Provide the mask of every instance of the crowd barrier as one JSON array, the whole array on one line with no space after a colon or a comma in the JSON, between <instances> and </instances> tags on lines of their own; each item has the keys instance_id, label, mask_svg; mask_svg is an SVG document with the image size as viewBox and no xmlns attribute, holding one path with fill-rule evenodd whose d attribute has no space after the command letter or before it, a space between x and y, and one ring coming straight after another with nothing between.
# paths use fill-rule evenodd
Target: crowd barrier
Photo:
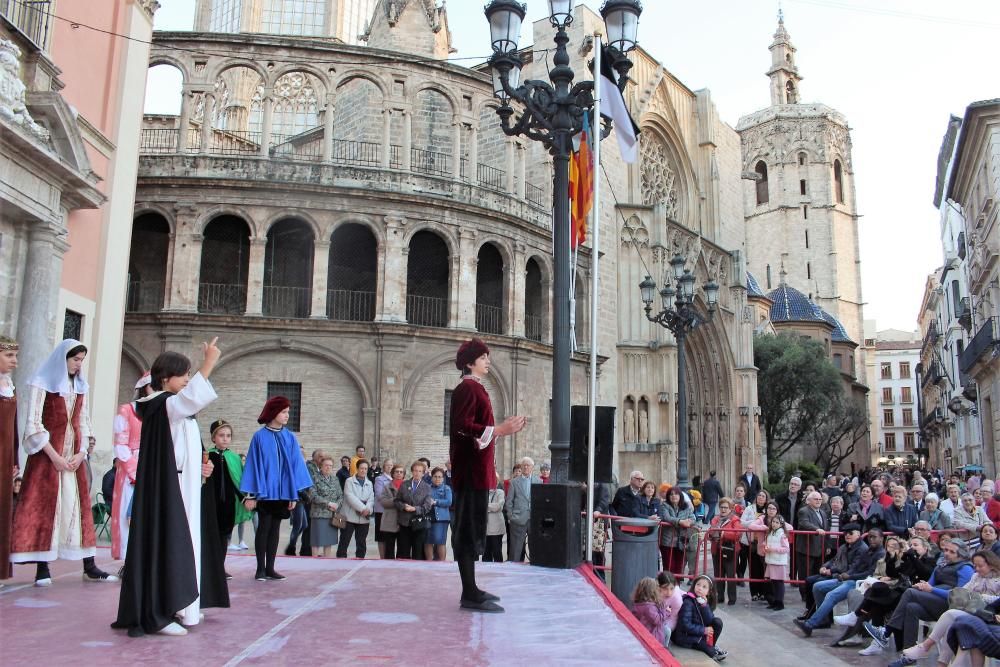
<instances>
[{"instance_id":1,"label":"crowd barrier","mask_svg":"<svg viewBox=\"0 0 1000 667\"><path fill-rule=\"evenodd\" d=\"M702 524L698 524L689 529L691 536L685 546L682 572L673 571L678 580L691 580L702 574L710 574L715 582L767 583L772 580L764 578L754 578L750 576L750 552L756 550L753 540L766 538L766 532L754 531L747 527L721 529ZM830 559L842 543L843 532L789 530L787 534L789 543L788 578L784 579L785 584L799 585L805 580L796 576L800 571L815 575L822 563ZM936 544L942 533L970 540L969 529L952 528L943 530L930 531L928 539ZM734 561L734 576L716 576L716 562L728 564L729 558ZM615 515L595 513L593 517L602 519L606 522L626 518ZM613 555L612 564L594 565L596 571L610 571L613 567ZM612 533L609 529L606 533L605 554L609 545L613 545ZM731 553L723 550L723 545L730 545L735 541L738 545ZM672 524L660 522L660 538L663 530ZM805 570L799 567L801 559L806 559ZM667 569L667 564L661 560L662 569ZM895 534L887 531L883 533L887 537ZM817 541L821 543L820 549L814 548ZM695 540L695 546L691 547L690 541ZM749 544L743 544L744 535ZM799 543L804 550L797 550ZM657 546L662 542L658 536ZM868 536L864 532L862 540ZM814 539L821 536L822 540Z\"/></svg>"}]
</instances>

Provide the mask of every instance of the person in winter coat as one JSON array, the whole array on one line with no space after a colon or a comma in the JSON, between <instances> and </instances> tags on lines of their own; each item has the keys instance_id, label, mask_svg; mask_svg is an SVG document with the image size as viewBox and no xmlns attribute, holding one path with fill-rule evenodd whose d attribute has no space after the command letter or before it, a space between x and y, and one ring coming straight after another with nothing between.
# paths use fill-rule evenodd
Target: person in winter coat
<instances>
[{"instance_id":1,"label":"person in winter coat","mask_svg":"<svg viewBox=\"0 0 1000 667\"><path fill-rule=\"evenodd\" d=\"M649 577L644 577L639 582L633 594L633 603L632 610L634 615L646 629L653 636L666 647L668 641L668 637L665 632L665 626L667 619L667 611L656 579Z\"/></svg>"},{"instance_id":2,"label":"person in winter coat","mask_svg":"<svg viewBox=\"0 0 1000 667\"><path fill-rule=\"evenodd\" d=\"M673 487L668 491L666 501L660 507L662 526L660 536L660 549L663 568L678 576L683 573L685 547L691 535L692 527L695 522L693 510L688 504L679 488Z\"/></svg>"},{"instance_id":3,"label":"person in winter coat","mask_svg":"<svg viewBox=\"0 0 1000 667\"><path fill-rule=\"evenodd\" d=\"M728 579L725 592L721 587L718 591L720 604L724 602L728 592L729 606L735 605L737 598L737 583L735 579L735 570L738 553L741 546L739 540L742 530L741 518L733 512L733 501L727 497L723 497L718 502L719 515L713 518L708 534L711 545L711 550L714 572Z\"/></svg>"},{"instance_id":4,"label":"person in winter coat","mask_svg":"<svg viewBox=\"0 0 1000 667\"><path fill-rule=\"evenodd\" d=\"M382 543L384 550L380 553L383 559L395 559L397 542L399 530L398 511L395 502L398 493L404 481L405 469L403 465L394 463L388 471L391 478L390 483L381 485L381 492L379 496L383 507L382 518L380 524L380 529L382 536Z\"/></svg>"},{"instance_id":5,"label":"person in winter coat","mask_svg":"<svg viewBox=\"0 0 1000 667\"><path fill-rule=\"evenodd\" d=\"M333 546L338 544L337 530L329 523L334 513L343 502L343 492L334 471L334 461L332 457L326 457L321 462L320 473L314 480L314 485L306 491L310 505L309 512L312 529L310 533L310 545L313 550L312 555L318 556L321 548L323 557L333 557Z\"/></svg>"},{"instance_id":6,"label":"person in winter coat","mask_svg":"<svg viewBox=\"0 0 1000 667\"><path fill-rule=\"evenodd\" d=\"M882 528L884 524L883 507L875 498L872 488L867 485L861 488L859 500L849 504L847 512L850 522L861 524L863 532L868 532L872 527Z\"/></svg>"},{"instance_id":7,"label":"person in winter coat","mask_svg":"<svg viewBox=\"0 0 1000 667\"><path fill-rule=\"evenodd\" d=\"M724 660L728 654L717 646L723 627L723 621L714 615L715 599L715 588L713 580L707 575L700 575L694 579L691 590L684 594L681 610L677 620L677 624L671 638L676 645L699 650L718 662Z\"/></svg>"},{"instance_id":8,"label":"person in winter coat","mask_svg":"<svg viewBox=\"0 0 1000 667\"><path fill-rule=\"evenodd\" d=\"M768 596L769 603L767 608L779 611L784 609L784 582L788 577L788 567L790 547L787 532L791 528L780 515L775 515L767 519L768 525L768 531L765 537L760 542L763 547L765 567L764 576L769 579L771 589ZM760 517L762 521L767 517Z\"/></svg>"},{"instance_id":9,"label":"person in winter coat","mask_svg":"<svg viewBox=\"0 0 1000 667\"><path fill-rule=\"evenodd\" d=\"M355 468L356 473L346 481L344 489L344 502L340 508L347 522L340 534L337 554L337 558L346 558L352 534L355 538L356 546L355 552L356 558L363 559L366 554L366 543L369 526L369 519L374 510L374 490L372 482L367 478L369 464L366 459L357 460Z\"/></svg>"},{"instance_id":10,"label":"person in winter coat","mask_svg":"<svg viewBox=\"0 0 1000 667\"><path fill-rule=\"evenodd\" d=\"M770 502L767 490L760 490L748 503L741 516L741 524L745 530L740 538L741 548L737 564L737 571L742 579L747 564L749 564L750 588L751 600L756 601L766 599L771 587L769 582L763 582L765 566L763 550L759 541L764 536L749 529L757 518L764 515Z\"/></svg>"},{"instance_id":11,"label":"person in winter coat","mask_svg":"<svg viewBox=\"0 0 1000 667\"><path fill-rule=\"evenodd\" d=\"M505 532L505 525L502 511L504 507L505 497L503 486L499 484L500 478L497 472L497 487L489 492L487 511L487 526L485 548L482 558L483 562L503 562L502 543Z\"/></svg>"},{"instance_id":12,"label":"person in winter coat","mask_svg":"<svg viewBox=\"0 0 1000 667\"><path fill-rule=\"evenodd\" d=\"M453 501L452 487L444 483L445 479L445 469L438 467L432 471L431 497L433 502L432 515L432 522L428 531L424 547L424 560L437 560L442 561L446 559L448 529L450 522L450 511Z\"/></svg>"},{"instance_id":13,"label":"person in winter coat","mask_svg":"<svg viewBox=\"0 0 1000 667\"><path fill-rule=\"evenodd\" d=\"M934 493L929 493L924 499L924 508L919 515L919 520L928 522L932 531L941 531L951 528L952 524L952 517L940 509L940 504L939 497Z\"/></svg>"}]
</instances>

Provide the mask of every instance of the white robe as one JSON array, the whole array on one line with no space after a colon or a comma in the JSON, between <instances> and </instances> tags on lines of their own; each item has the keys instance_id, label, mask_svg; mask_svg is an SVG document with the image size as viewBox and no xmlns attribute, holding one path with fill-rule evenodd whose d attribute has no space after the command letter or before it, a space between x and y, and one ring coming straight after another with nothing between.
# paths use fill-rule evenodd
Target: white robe
<instances>
[{"instance_id":1,"label":"white robe","mask_svg":"<svg viewBox=\"0 0 1000 667\"><path fill-rule=\"evenodd\" d=\"M202 481L201 470L203 449L200 430L195 419L191 418L217 399L217 394L209 381L198 372L190 380L186 387L177 394L168 398L166 405L173 443L180 487L192 541L197 582L200 590L201 574L201 489ZM197 599L181 612L181 623L187 626L199 624L201 600Z\"/></svg>"}]
</instances>

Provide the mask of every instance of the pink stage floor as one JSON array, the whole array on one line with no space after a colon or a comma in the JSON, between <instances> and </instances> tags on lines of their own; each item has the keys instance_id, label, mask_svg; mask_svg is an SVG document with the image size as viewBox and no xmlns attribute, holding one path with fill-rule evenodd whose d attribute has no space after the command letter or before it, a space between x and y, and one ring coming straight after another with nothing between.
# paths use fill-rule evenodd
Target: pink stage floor
<instances>
[{"instance_id":1,"label":"pink stage floor","mask_svg":"<svg viewBox=\"0 0 1000 667\"><path fill-rule=\"evenodd\" d=\"M77 563L57 563L54 586L41 590L30 585L33 567L15 567L15 577L0 592L0 625L3 629L2 661L3 666L60 664L111 665L157 664L188 665L342 665L379 664L428 665L519 665L658 664L657 660L581 573L515 564L480 564L477 569L480 586L502 597L505 614L477 614L459 610L460 584L456 564L397 561L316 559L280 557L277 568L289 578L280 582L256 582L252 578L256 563L250 555L229 555L231 609L207 609L205 621L183 638L152 636L133 640L108 626L116 614L119 585L82 582ZM118 570L105 549L99 549L98 561L109 571Z\"/></svg>"}]
</instances>

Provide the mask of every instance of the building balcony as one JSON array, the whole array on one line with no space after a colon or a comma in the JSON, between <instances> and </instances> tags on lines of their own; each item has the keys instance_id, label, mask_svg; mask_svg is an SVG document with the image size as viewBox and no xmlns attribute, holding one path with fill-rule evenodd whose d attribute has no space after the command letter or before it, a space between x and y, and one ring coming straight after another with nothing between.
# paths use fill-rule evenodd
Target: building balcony
<instances>
[{"instance_id":1,"label":"building balcony","mask_svg":"<svg viewBox=\"0 0 1000 667\"><path fill-rule=\"evenodd\" d=\"M986 320L962 353L959 361L961 372L972 375L971 371L988 351L992 357L998 343L997 334L997 317L986 318Z\"/></svg>"},{"instance_id":2,"label":"building balcony","mask_svg":"<svg viewBox=\"0 0 1000 667\"><path fill-rule=\"evenodd\" d=\"M941 366L937 361L932 361L926 368L924 372L921 385L922 389L926 389L929 385L938 383L945 379L945 375Z\"/></svg>"},{"instance_id":3,"label":"building balcony","mask_svg":"<svg viewBox=\"0 0 1000 667\"><path fill-rule=\"evenodd\" d=\"M126 312L134 313L157 312L163 309L164 303L164 283L160 281L130 281L127 288L126 301Z\"/></svg>"}]
</instances>

